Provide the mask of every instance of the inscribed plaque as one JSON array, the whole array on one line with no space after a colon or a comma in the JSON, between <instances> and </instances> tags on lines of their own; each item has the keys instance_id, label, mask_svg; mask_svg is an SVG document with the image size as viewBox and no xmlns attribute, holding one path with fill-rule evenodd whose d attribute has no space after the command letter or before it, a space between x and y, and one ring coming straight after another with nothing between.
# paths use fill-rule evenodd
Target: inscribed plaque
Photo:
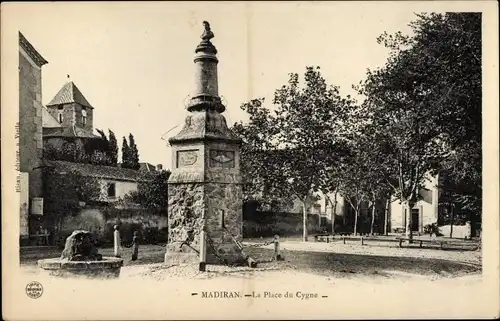
<instances>
[{"instance_id":1,"label":"inscribed plaque","mask_svg":"<svg viewBox=\"0 0 500 321\"><path fill-rule=\"evenodd\" d=\"M235 156L235 152L233 151L219 150L210 150L210 162L209 160L210 167L235 168L235 162L234 160Z\"/></svg>"},{"instance_id":2,"label":"inscribed plaque","mask_svg":"<svg viewBox=\"0 0 500 321\"><path fill-rule=\"evenodd\" d=\"M198 157L198 150L186 150L182 151L177 151L177 166L178 168L183 167L190 166L194 165L197 161Z\"/></svg>"}]
</instances>

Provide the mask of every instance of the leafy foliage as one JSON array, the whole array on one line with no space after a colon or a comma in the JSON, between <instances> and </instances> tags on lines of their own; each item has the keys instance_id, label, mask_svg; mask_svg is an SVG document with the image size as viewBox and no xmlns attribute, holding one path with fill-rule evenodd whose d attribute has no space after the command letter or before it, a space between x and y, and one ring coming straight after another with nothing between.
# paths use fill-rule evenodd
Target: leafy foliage
<instances>
[{"instance_id":1,"label":"leafy foliage","mask_svg":"<svg viewBox=\"0 0 500 321\"><path fill-rule=\"evenodd\" d=\"M146 172L144 175L143 180L139 183L136 191L131 192L125 196L125 201L137 204L149 209L166 210L168 207L168 179L171 173L170 171L164 170L157 172Z\"/></svg>"},{"instance_id":2,"label":"leafy foliage","mask_svg":"<svg viewBox=\"0 0 500 321\"><path fill-rule=\"evenodd\" d=\"M112 166L117 166L118 160L118 145L116 137L113 131L109 130L109 153L110 161Z\"/></svg>"},{"instance_id":3,"label":"leafy foliage","mask_svg":"<svg viewBox=\"0 0 500 321\"><path fill-rule=\"evenodd\" d=\"M75 140L65 140L62 144L60 148L55 147L51 144L44 144L44 159L51 160L64 161L97 165L103 165L107 166L111 165L111 160L108 155L107 150L107 143L105 140L95 139L83 141Z\"/></svg>"},{"instance_id":4,"label":"leafy foliage","mask_svg":"<svg viewBox=\"0 0 500 321\"><path fill-rule=\"evenodd\" d=\"M137 170L140 168L139 159L139 155L137 147L135 143L135 140L133 135L131 134L129 134L129 138L130 156L130 163L131 167L130 168Z\"/></svg>"},{"instance_id":5,"label":"leafy foliage","mask_svg":"<svg viewBox=\"0 0 500 321\"><path fill-rule=\"evenodd\" d=\"M375 219L377 201L387 200L386 206L395 199L410 208L422 197L421 190L425 188L429 179L438 174L447 176L439 186L443 191L442 203L452 204L455 220L465 218L472 220L480 217L481 203L481 13L456 13L417 15L417 19L411 23L413 33L410 37L399 32L392 34L385 33L376 40L390 50L386 65L375 70L368 70L366 78L355 89L366 98L360 106L349 97L343 99L338 92L338 88L327 85L318 68L308 67L304 75L304 86L300 86L298 74L290 74L289 83L276 91L272 108L265 108L263 99L255 99L241 106L250 116L249 124L237 123L232 129L243 138L241 159L246 200L276 203L295 198L303 201L305 212L307 196L320 189L325 196L340 193L356 212L355 226L362 201L369 201L372 207L372 230ZM411 215L407 215L407 234L411 238Z\"/></svg>"},{"instance_id":6,"label":"leafy foliage","mask_svg":"<svg viewBox=\"0 0 500 321\"><path fill-rule=\"evenodd\" d=\"M99 183L95 178L83 176L74 171L63 174L58 173L52 168L44 169L44 213L47 213L47 219L52 222L54 226L61 228L63 218L68 215L75 215L80 206L81 201L86 203L98 200L101 194L101 189Z\"/></svg>"},{"instance_id":7,"label":"leafy foliage","mask_svg":"<svg viewBox=\"0 0 500 321\"><path fill-rule=\"evenodd\" d=\"M131 168L130 157L131 159L130 152L130 148L127 141L125 137L123 137L122 144L122 162L121 164L122 168Z\"/></svg>"},{"instance_id":8,"label":"leafy foliage","mask_svg":"<svg viewBox=\"0 0 500 321\"><path fill-rule=\"evenodd\" d=\"M340 138L348 126L348 118L353 102L351 98L341 98L337 87L329 86L321 75L319 67L307 67L304 76L304 85L300 87L298 74L290 74L288 84L275 91L272 110L263 107L264 99L256 99L242 105L242 109L249 113L250 119L248 124L237 123L232 129L244 139L241 158L247 198L258 196L270 200L298 200L302 202L304 221L304 239L307 239L306 212L311 194L321 189L330 190L330 183L326 184L326 175L332 175L334 166L326 160L334 160L331 152L344 146Z\"/></svg>"},{"instance_id":9,"label":"leafy foliage","mask_svg":"<svg viewBox=\"0 0 500 321\"><path fill-rule=\"evenodd\" d=\"M418 199L419 192L429 173L435 173L451 162L456 165L460 163L477 174L480 167L481 107L480 14L468 13L449 13L418 15L418 19L411 24L415 36L405 36L400 33L392 35L384 34L377 40L391 50L390 56L385 66L377 70L368 72L367 79L357 87L359 93L367 97L364 106L373 121L368 125L375 141L381 143L375 147L383 157L379 161L381 168L391 177L395 175L399 183L391 185L402 202L406 202L411 208ZM408 227L411 223L411 215L408 215ZM479 175L473 175L474 179L477 183ZM411 229L407 228L407 232L411 238Z\"/></svg>"},{"instance_id":10,"label":"leafy foliage","mask_svg":"<svg viewBox=\"0 0 500 321\"><path fill-rule=\"evenodd\" d=\"M138 151L134 138L132 134L129 134L129 139L128 143L125 137L123 137L122 146L122 167L137 170L140 168Z\"/></svg>"}]
</instances>

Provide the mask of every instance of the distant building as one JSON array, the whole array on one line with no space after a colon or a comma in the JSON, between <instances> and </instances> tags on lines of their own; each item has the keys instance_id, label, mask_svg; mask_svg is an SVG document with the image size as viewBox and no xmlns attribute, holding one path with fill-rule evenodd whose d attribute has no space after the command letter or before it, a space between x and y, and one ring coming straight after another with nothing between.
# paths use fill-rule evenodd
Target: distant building
<instances>
[{"instance_id":1,"label":"distant building","mask_svg":"<svg viewBox=\"0 0 500 321\"><path fill-rule=\"evenodd\" d=\"M438 207L439 197L438 176L433 177L429 177L424 186L419 192L420 196L420 200L416 203L412 209L412 232L423 233L425 225L437 223L439 215ZM406 229L406 215L408 215L407 205L401 204L397 200L390 203L388 214L388 232L404 232ZM353 215L351 207L347 201L339 194L337 196L337 207L334 213L339 216L348 215ZM319 199L316 203L321 207L320 213L325 213L329 220L332 218L332 204L327 200L325 196L319 193ZM378 204L379 212L384 211L384 206L385 200L380 200L380 204ZM362 204L361 210L365 212L368 208L368 204ZM333 203L334 195L329 195Z\"/></svg>"},{"instance_id":2,"label":"distant building","mask_svg":"<svg viewBox=\"0 0 500 321\"><path fill-rule=\"evenodd\" d=\"M158 164L155 166L149 163L143 162L141 162L140 165L139 171L144 172L158 172L163 170L163 166L160 164Z\"/></svg>"},{"instance_id":3,"label":"distant building","mask_svg":"<svg viewBox=\"0 0 500 321\"><path fill-rule=\"evenodd\" d=\"M48 104L43 113L43 138L45 159L58 159L62 157L55 155L64 150L69 145L64 144L74 144L71 148L75 149L79 154L75 160L78 162L88 162L100 164L105 163L105 159L108 147L107 142L102 139L102 137L93 133L93 108L75 84L71 80L65 84Z\"/></svg>"},{"instance_id":4,"label":"distant building","mask_svg":"<svg viewBox=\"0 0 500 321\"><path fill-rule=\"evenodd\" d=\"M97 178L100 184L102 192L99 201L114 202L123 197L129 192L137 190L138 183L141 179L142 172L131 169L121 168L121 166L107 166L108 142L100 136L93 133L93 123L94 109L73 81L69 81L65 84L48 104L43 114L44 118L43 138L45 155L45 165L54 169L58 174L72 171L84 176ZM67 160L65 148L69 144L76 149L69 152L81 153L80 158Z\"/></svg>"},{"instance_id":5,"label":"distant building","mask_svg":"<svg viewBox=\"0 0 500 321\"><path fill-rule=\"evenodd\" d=\"M437 223L439 216L439 195L440 193L438 185L438 176L430 177L429 178L424 187L420 191L420 200L415 204L411 211L412 219L412 231L423 233L424 227L429 224ZM391 203L390 212L390 223L392 231L398 230L405 231L406 229L406 223L407 215L409 215L407 205L401 204L397 201Z\"/></svg>"},{"instance_id":6,"label":"distant building","mask_svg":"<svg viewBox=\"0 0 500 321\"><path fill-rule=\"evenodd\" d=\"M110 166L95 166L95 165L61 161L45 161L46 165L56 170L56 173L64 175L65 173L74 172L86 177L92 177L97 179L99 183L101 191L101 195L96 201L106 202L111 203L115 202L129 193L137 190L138 183L143 179L141 172L134 170L121 168Z\"/></svg>"}]
</instances>

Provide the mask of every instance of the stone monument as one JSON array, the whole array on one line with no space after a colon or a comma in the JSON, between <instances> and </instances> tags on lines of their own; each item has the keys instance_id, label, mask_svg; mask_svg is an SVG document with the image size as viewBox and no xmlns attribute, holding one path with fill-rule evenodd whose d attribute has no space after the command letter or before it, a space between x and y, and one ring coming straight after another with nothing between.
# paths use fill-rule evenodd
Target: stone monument
<instances>
[{"instance_id":1,"label":"stone monument","mask_svg":"<svg viewBox=\"0 0 500 321\"><path fill-rule=\"evenodd\" d=\"M183 128L177 135L169 139L172 151L172 172L169 179L168 208L168 241L165 257L165 264L195 263L199 262L200 240L200 232L204 230L207 239L206 254L206 264L219 264L224 263L235 264L246 259L238 246L242 236L242 189L239 159L241 140L229 130L225 118L222 114L225 110L218 92L217 63L217 51L211 40L214 36L208 22L203 22L205 29L201 37L202 40L195 50L195 84L194 91L187 105L188 114Z\"/></svg>"}]
</instances>

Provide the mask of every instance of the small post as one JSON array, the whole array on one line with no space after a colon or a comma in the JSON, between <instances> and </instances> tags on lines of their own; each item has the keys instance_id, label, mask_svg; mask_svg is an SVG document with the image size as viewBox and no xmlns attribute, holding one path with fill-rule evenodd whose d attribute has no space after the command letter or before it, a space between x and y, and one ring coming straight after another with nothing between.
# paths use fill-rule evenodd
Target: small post
<instances>
[{"instance_id":1,"label":"small post","mask_svg":"<svg viewBox=\"0 0 500 321\"><path fill-rule=\"evenodd\" d=\"M343 243L344 244L346 244L346 240L345 236L342 237Z\"/></svg>"},{"instance_id":2,"label":"small post","mask_svg":"<svg viewBox=\"0 0 500 321\"><path fill-rule=\"evenodd\" d=\"M281 255L280 248L279 240L279 236L277 235L275 235L274 238L274 242L275 256L275 260L277 260L278 261L283 259Z\"/></svg>"},{"instance_id":3,"label":"small post","mask_svg":"<svg viewBox=\"0 0 500 321\"><path fill-rule=\"evenodd\" d=\"M364 245L364 239L362 235L360 241L361 241L361 245Z\"/></svg>"},{"instance_id":4,"label":"small post","mask_svg":"<svg viewBox=\"0 0 500 321\"><path fill-rule=\"evenodd\" d=\"M118 225L114 225L114 256L118 258L120 258L121 257L120 252L120 247L121 249L120 242L120 236L119 229Z\"/></svg>"},{"instance_id":5,"label":"small post","mask_svg":"<svg viewBox=\"0 0 500 321\"><path fill-rule=\"evenodd\" d=\"M199 255L200 253L199 260L199 271L204 272L206 271L206 238L205 231L201 231L200 236L200 250Z\"/></svg>"},{"instance_id":6,"label":"small post","mask_svg":"<svg viewBox=\"0 0 500 321\"><path fill-rule=\"evenodd\" d=\"M134 234L132 242L133 251L132 254L132 261L133 261L137 260L138 256L139 245L138 238L138 232L136 231L134 231Z\"/></svg>"}]
</instances>

